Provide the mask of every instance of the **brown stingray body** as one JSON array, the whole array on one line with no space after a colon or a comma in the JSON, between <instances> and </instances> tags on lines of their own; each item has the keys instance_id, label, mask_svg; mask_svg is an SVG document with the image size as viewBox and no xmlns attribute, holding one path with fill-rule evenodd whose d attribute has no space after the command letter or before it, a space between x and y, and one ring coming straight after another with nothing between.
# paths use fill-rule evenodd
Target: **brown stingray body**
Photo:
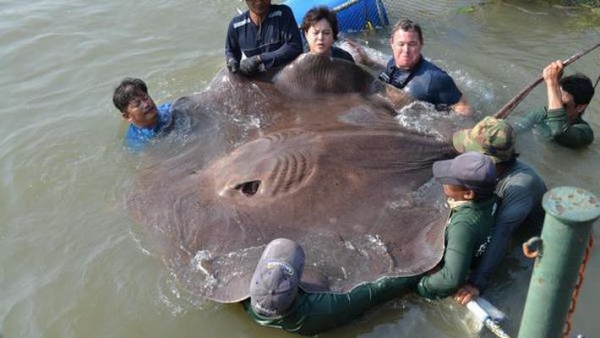
<instances>
[{"instance_id":1,"label":"brown stingray body","mask_svg":"<svg viewBox=\"0 0 600 338\"><path fill-rule=\"evenodd\" d=\"M143 229L144 243L149 251L161 257L186 289L216 302L237 302L247 297L250 279L264 246L275 238L283 237L295 240L304 247L307 261L301 287L308 292L347 292L357 285L386 276L412 276L428 271L440 261L444 246L444 227L447 214L440 187L432 178L432 162L452 156L447 141L402 126L394 116L396 111L376 94L379 90L374 79L354 65L324 59L300 58L282 71L274 81L251 80L221 72L204 92L174 104L177 111L200 119L196 137L178 149L177 155L166 157L164 149L157 148L153 156L161 158L142 172L136 191L129 197L128 207ZM316 90L311 81L320 76L327 82Z\"/></svg>"}]
</instances>

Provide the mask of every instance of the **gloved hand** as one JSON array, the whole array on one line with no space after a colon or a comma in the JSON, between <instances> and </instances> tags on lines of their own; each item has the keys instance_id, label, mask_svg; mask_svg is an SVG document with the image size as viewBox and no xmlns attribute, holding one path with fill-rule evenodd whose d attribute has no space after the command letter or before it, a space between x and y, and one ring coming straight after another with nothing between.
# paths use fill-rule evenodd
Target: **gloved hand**
<instances>
[{"instance_id":1,"label":"gloved hand","mask_svg":"<svg viewBox=\"0 0 600 338\"><path fill-rule=\"evenodd\" d=\"M245 75L247 76L251 76L257 74L260 69L261 64L262 66L262 62L259 55L256 55L245 59L240 62L240 72Z\"/></svg>"},{"instance_id":2,"label":"gloved hand","mask_svg":"<svg viewBox=\"0 0 600 338\"><path fill-rule=\"evenodd\" d=\"M239 63L236 59L232 58L228 60L227 65L228 70L233 73L236 73L240 67Z\"/></svg>"}]
</instances>

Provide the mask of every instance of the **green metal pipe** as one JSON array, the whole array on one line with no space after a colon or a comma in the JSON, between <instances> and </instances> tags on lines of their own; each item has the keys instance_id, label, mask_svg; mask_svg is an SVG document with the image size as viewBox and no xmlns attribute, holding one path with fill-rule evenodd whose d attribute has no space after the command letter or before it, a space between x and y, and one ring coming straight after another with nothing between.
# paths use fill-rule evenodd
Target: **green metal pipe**
<instances>
[{"instance_id":1,"label":"green metal pipe","mask_svg":"<svg viewBox=\"0 0 600 338\"><path fill-rule=\"evenodd\" d=\"M600 202L594 195L582 189L571 187L559 187L549 191L544 195L542 203L543 207L546 212L541 238L535 238L529 241L537 245L537 255L530 283L518 337L525 338L543 338L560 337L563 331L573 292L578 276L578 272L588 243L592 225L600 216Z\"/></svg>"}]
</instances>

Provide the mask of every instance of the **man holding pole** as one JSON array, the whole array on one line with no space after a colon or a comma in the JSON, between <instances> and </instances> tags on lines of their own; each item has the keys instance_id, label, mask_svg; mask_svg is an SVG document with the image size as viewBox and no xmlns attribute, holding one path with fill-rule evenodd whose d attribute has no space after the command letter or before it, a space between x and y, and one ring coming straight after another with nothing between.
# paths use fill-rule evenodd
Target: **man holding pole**
<instances>
[{"instance_id":1,"label":"man holding pole","mask_svg":"<svg viewBox=\"0 0 600 338\"><path fill-rule=\"evenodd\" d=\"M537 125L545 136L563 146L571 148L579 148L591 144L594 139L594 133L588 123L581 118L594 94L594 87L591 80L585 75L578 73L570 76L562 77L564 65L562 61L558 60L545 67L543 71L543 78L546 84L548 102L547 107L541 107L532 111L523 119L515 124L517 130L525 130Z\"/></svg>"}]
</instances>

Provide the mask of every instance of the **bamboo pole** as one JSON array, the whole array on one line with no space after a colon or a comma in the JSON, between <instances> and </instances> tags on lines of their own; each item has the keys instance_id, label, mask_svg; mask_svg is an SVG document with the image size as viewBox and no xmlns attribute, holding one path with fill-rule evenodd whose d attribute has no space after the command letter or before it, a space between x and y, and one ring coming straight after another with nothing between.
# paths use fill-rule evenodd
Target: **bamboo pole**
<instances>
[{"instance_id":1,"label":"bamboo pole","mask_svg":"<svg viewBox=\"0 0 600 338\"><path fill-rule=\"evenodd\" d=\"M540 76L533 82L502 107L502 108L493 115L495 118L502 119L507 117L512 111L537 85L543 81L543 76ZM569 58L563 61L563 64L565 67L572 63L593 50L600 47L600 42L592 47L586 50L577 53L573 55Z\"/></svg>"}]
</instances>

